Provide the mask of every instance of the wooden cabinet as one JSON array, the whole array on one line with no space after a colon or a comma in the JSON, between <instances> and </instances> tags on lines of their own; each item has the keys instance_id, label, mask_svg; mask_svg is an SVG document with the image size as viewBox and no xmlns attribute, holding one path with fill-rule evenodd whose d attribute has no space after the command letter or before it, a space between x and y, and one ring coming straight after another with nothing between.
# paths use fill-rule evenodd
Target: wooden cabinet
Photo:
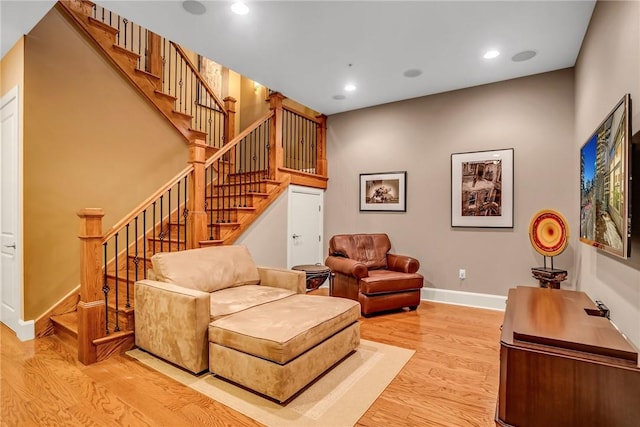
<instances>
[{"instance_id":1,"label":"wooden cabinet","mask_svg":"<svg viewBox=\"0 0 640 427\"><path fill-rule=\"evenodd\" d=\"M638 364L638 350L617 329L608 319L594 315L598 309L585 293L547 288L517 287L509 291L501 337L499 394L496 412L496 425L501 426L534 427L571 426L623 427L640 425L640 368Z\"/></svg>"}]
</instances>

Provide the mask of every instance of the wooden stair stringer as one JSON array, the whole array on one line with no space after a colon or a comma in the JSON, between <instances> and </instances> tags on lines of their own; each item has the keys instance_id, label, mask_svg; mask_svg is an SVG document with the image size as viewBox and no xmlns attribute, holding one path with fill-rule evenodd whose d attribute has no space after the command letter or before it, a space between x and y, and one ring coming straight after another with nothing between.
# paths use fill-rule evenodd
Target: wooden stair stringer
<instances>
[{"instance_id":1,"label":"wooden stair stringer","mask_svg":"<svg viewBox=\"0 0 640 427\"><path fill-rule=\"evenodd\" d=\"M285 174L281 182L269 192L269 196L258 206L257 206L252 215L248 215L242 218L240 225L227 235L221 236L222 244L225 245L230 245L234 243L249 227L288 187L291 181L291 175ZM207 246L207 241L201 241L200 246Z\"/></svg>"},{"instance_id":2,"label":"wooden stair stringer","mask_svg":"<svg viewBox=\"0 0 640 427\"><path fill-rule=\"evenodd\" d=\"M61 0L56 3L58 10L80 29L83 34L93 43L104 56L143 96L149 102L164 116L185 139L188 144L200 136L194 133L191 128L191 117L174 111L174 106L170 96L159 96L157 84L153 83L149 73L137 69L136 64L133 57L138 55L128 51L114 44L112 31L103 28L105 25L84 14L73 7L74 0ZM98 24L91 24L94 20Z\"/></svg>"}]
</instances>

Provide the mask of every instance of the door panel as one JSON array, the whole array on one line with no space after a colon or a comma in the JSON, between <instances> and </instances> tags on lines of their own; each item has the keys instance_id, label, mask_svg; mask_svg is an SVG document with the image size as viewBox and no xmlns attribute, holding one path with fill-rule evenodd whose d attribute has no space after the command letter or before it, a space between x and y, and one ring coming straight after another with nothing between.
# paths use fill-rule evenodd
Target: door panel
<instances>
[{"instance_id":1,"label":"door panel","mask_svg":"<svg viewBox=\"0 0 640 427\"><path fill-rule=\"evenodd\" d=\"M302 187L295 187L290 191L289 204L289 228L288 261L289 267L298 265L322 263L322 234L323 214L322 210L323 198L323 194L321 190L309 189Z\"/></svg>"},{"instance_id":2,"label":"door panel","mask_svg":"<svg viewBox=\"0 0 640 427\"><path fill-rule=\"evenodd\" d=\"M21 281L19 255L17 248L19 240L19 159L18 108L17 89L3 97L0 115L0 130L1 138L0 161L1 166L0 181L0 274L1 281L0 302L0 320L13 330L18 332L21 315Z\"/></svg>"}]
</instances>

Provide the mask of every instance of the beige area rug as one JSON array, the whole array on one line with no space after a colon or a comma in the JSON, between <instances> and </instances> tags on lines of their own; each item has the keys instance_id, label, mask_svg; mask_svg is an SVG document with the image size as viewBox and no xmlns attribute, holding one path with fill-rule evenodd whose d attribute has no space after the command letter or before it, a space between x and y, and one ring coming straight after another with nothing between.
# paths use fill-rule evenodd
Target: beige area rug
<instances>
[{"instance_id":1,"label":"beige area rug","mask_svg":"<svg viewBox=\"0 0 640 427\"><path fill-rule=\"evenodd\" d=\"M159 359L139 349L132 350L126 353L144 364L209 397L265 425L276 427L299 426L337 427L354 425L389 384L413 355L414 351L361 339L360 347L353 353L285 405L281 405L207 373L196 376Z\"/></svg>"}]
</instances>

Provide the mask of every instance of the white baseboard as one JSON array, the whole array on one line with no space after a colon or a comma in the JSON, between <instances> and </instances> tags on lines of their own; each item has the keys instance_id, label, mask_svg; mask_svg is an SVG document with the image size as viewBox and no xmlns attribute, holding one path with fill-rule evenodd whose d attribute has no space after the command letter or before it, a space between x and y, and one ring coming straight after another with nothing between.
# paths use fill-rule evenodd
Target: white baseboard
<instances>
[{"instance_id":1,"label":"white baseboard","mask_svg":"<svg viewBox=\"0 0 640 427\"><path fill-rule=\"evenodd\" d=\"M16 335L20 341L26 341L35 339L35 324L34 320L27 321L19 320L18 322L18 326L15 331Z\"/></svg>"},{"instance_id":2,"label":"white baseboard","mask_svg":"<svg viewBox=\"0 0 640 427\"><path fill-rule=\"evenodd\" d=\"M421 299L434 302L481 308L504 311L506 306L506 296L493 295L451 290L432 288L422 288L421 293Z\"/></svg>"}]
</instances>

